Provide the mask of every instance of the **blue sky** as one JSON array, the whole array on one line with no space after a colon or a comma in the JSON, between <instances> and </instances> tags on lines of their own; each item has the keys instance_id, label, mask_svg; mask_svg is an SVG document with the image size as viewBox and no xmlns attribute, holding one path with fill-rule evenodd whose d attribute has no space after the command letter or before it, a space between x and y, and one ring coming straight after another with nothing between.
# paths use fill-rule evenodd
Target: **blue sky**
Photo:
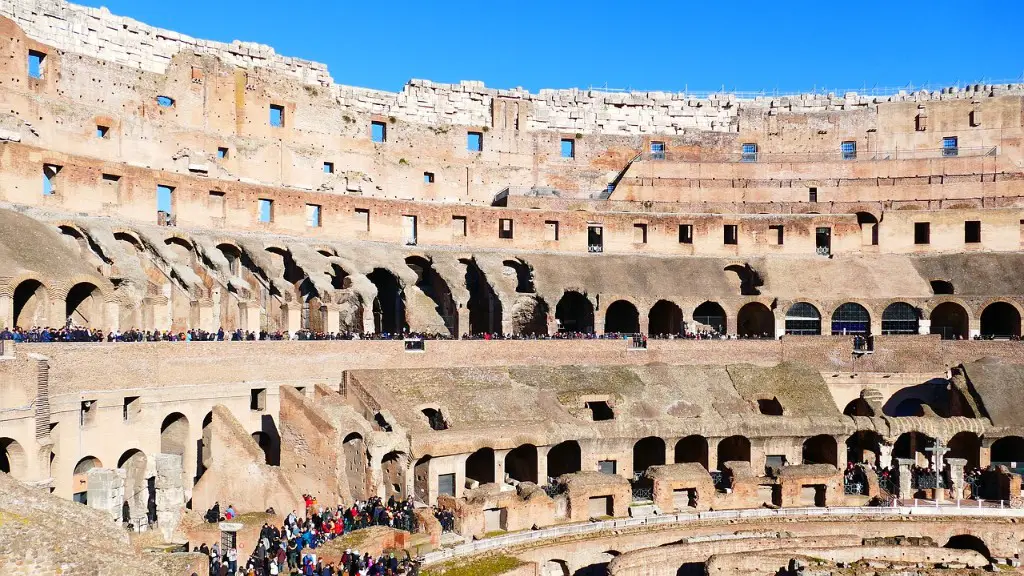
<instances>
[{"instance_id":1,"label":"blue sky","mask_svg":"<svg viewBox=\"0 0 1024 576\"><path fill-rule=\"evenodd\" d=\"M106 5L112 12L198 37L230 42L235 39L271 44L279 54L325 62L338 83L397 91L411 77L446 82L482 79L488 87L529 89L603 86L644 90L677 90L806 91L816 88L894 87L985 80L1020 80L1024 71L1024 0L900 0L748 2L670 1L655 2L526 0L491 2L479 0L427 1L211 0L78 0L86 5Z\"/></svg>"}]
</instances>

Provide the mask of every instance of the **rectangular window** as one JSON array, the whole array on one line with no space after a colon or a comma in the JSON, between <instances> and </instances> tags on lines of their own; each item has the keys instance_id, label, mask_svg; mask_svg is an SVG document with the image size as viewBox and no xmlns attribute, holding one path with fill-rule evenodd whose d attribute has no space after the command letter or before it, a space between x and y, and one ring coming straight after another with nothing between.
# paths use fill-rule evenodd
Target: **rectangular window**
<instances>
[{"instance_id":1,"label":"rectangular window","mask_svg":"<svg viewBox=\"0 0 1024 576\"><path fill-rule=\"evenodd\" d=\"M217 158L220 159L227 159L228 157L228 153L229 149L225 147L218 147L217 152Z\"/></svg>"},{"instance_id":2,"label":"rectangular window","mask_svg":"<svg viewBox=\"0 0 1024 576\"><path fill-rule=\"evenodd\" d=\"M124 397L123 410L123 421L128 422L133 422L141 411L141 405L140 398L137 396Z\"/></svg>"},{"instance_id":3,"label":"rectangular window","mask_svg":"<svg viewBox=\"0 0 1024 576\"><path fill-rule=\"evenodd\" d=\"M258 199L258 217L260 222L269 223L273 221L273 201L270 199Z\"/></svg>"},{"instance_id":4,"label":"rectangular window","mask_svg":"<svg viewBox=\"0 0 1024 576\"><path fill-rule=\"evenodd\" d=\"M723 226L724 240L724 244L729 245L734 245L738 244L738 225L727 225L729 224Z\"/></svg>"},{"instance_id":5,"label":"rectangular window","mask_svg":"<svg viewBox=\"0 0 1024 576\"><path fill-rule=\"evenodd\" d=\"M596 224L592 224L588 226L588 236L587 240L588 244L588 253L603 253L603 226Z\"/></svg>"},{"instance_id":6,"label":"rectangular window","mask_svg":"<svg viewBox=\"0 0 1024 576\"><path fill-rule=\"evenodd\" d=\"M438 495L445 495L455 497L455 473L449 473L447 474L438 474Z\"/></svg>"},{"instance_id":7,"label":"rectangular window","mask_svg":"<svg viewBox=\"0 0 1024 576\"><path fill-rule=\"evenodd\" d=\"M157 208L159 212L163 212L166 214L171 214L173 205L173 195L174 187L163 185L157 185Z\"/></svg>"},{"instance_id":8,"label":"rectangular window","mask_svg":"<svg viewBox=\"0 0 1024 576\"><path fill-rule=\"evenodd\" d=\"M930 223L926 222L916 222L914 225L914 243L920 245L926 245L930 243Z\"/></svg>"},{"instance_id":9,"label":"rectangular window","mask_svg":"<svg viewBox=\"0 0 1024 576\"><path fill-rule=\"evenodd\" d=\"M307 226L313 228L318 228L322 226L321 215L321 206L314 204L306 204L306 216Z\"/></svg>"},{"instance_id":10,"label":"rectangular window","mask_svg":"<svg viewBox=\"0 0 1024 576\"><path fill-rule=\"evenodd\" d=\"M324 162L323 165L323 173L328 174L333 174L335 169L334 164L333 162Z\"/></svg>"},{"instance_id":11,"label":"rectangular window","mask_svg":"<svg viewBox=\"0 0 1024 576\"><path fill-rule=\"evenodd\" d=\"M107 187L112 190L114 195L112 199L115 202L120 200L119 196L121 176L103 173L101 177L102 183Z\"/></svg>"},{"instance_id":12,"label":"rectangular window","mask_svg":"<svg viewBox=\"0 0 1024 576\"><path fill-rule=\"evenodd\" d=\"M250 409L254 411L266 411L267 392L266 389L251 389L250 394Z\"/></svg>"},{"instance_id":13,"label":"rectangular window","mask_svg":"<svg viewBox=\"0 0 1024 576\"><path fill-rule=\"evenodd\" d=\"M633 226L633 242L640 244L647 244L647 239L648 225L645 223L635 223Z\"/></svg>"},{"instance_id":14,"label":"rectangular window","mask_svg":"<svg viewBox=\"0 0 1024 576\"><path fill-rule=\"evenodd\" d=\"M758 149L757 144L753 143L743 143L742 146L741 162L756 162L758 157Z\"/></svg>"},{"instance_id":15,"label":"rectangular window","mask_svg":"<svg viewBox=\"0 0 1024 576\"><path fill-rule=\"evenodd\" d=\"M84 427L92 424L95 420L97 409L97 400L83 400L80 404L80 426Z\"/></svg>"},{"instance_id":16,"label":"rectangular window","mask_svg":"<svg viewBox=\"0 0 1024 576\"><path fill-rule=\"evenodd\" d=\"M435 177L434 173L430 172L424 172L423 175L425 184L433 184L435 181Z\"/></svg>"},{"instance_id":17,"label":"rectangular window","mask_svg":"<svg viewBox=\"0 0 1024 576\"><path fill-rule=\"evenodd\" d=\"M693 224L680 224L678 227L678 242L682 244L693 244Z\"/></svg>"},{"instance_id":18,"label":"rectangular window","mask_svg":"<svg viewBox=\"0 0 1024 576\"><path fill-rule=\"evenodd\" d=\"M981 243L981 221L965 221L965 243Z\"/></svg>"},{"instance_id":19,"label":"rectangular window","mask_svg":"<svg viewBox=\"0 0 1024 576\"><path fill-rule=\"evenodd\" d=\"M355 209L354 214L359 231L368 232L370 231L370 211L367 209Z\"/></svg>"},{"instance_id":20,"label":"rectangular window","mask_svg":"<svg viewBox=\"0 0 1024 576\"><path fill-rule=\"evenodd\" d=\"M769 225L769 241L774 241L773 244L776 245L784 245L784 225Z\"/></svg>"},{"instance_id":21,"label":"rectangular window","mask_svg":"<svg viewBox=\"0 0 1024 576\"><path fill-rule=\"evenodd\" d=\"M652 160L665 160L665 143L658 141L654 141L650 143L650 155Z\"/></svg>"},{"instance_id":22,"label":"rectangular window","mask_svg":"<svg viewBox=\"0 0 1024 576\"><path fill-rule=\"evenodd\" d=\"M373 142L380 143L386 142L387 132L387 126L385 122L381 121L371 121L371 138Z\"/></svg>"},{"instance_id":23,"label":"rectangular window","mask_svg":"<svg viewBox=\"0 0 1024 576\"><path fill-rule=\"evenodd\" d=\"M43 176L42 187L43 195L54 195L57 191L57 178L62 168L61 166L50 164L44 164L43 169Z\"/></svg>"},{"instance_id":24,"label":"rectangular window","mask_svg":"<svg viewBox=\"0 0 1024 576\"><path fill-rule=\"evenodd\" d=\"M225 193L218 191L210 191L208 198L208 208L212 217L224 218L226 214Z\"/></svg>"},{"instance_id":25,"label":"rectangular window","mask_svg":"<svg viewBox=\"0 0 1024 576\"><path fill-rule=\"evenodd\" d=\"M109 133L109 127L101 125L97 125L96 130L96 134L97 138L106 139Z\"/></svg>"},{"instance_id":26,"label":"rectangular window","mask_svg":"<svg viewBox=\"0 0 1024 576\"><path fill-rule=\"evenodd\" d=\"M467 237L467 220L465 216L452 216L452 227L453 237Z\"/></svg>"},{"instance_id":27,"label":"rectangular window","mask_svg":"<svg viewBox=\"0 0 1024 576\"><path fill-rule=\"evenodd\" d=\"M28 73L30 78L38 79L42 79L45 71L44 66L46 55L47 54L29 49L28 56Z\"/></svg>"},{"instance_id":28,"label":"rectangular window","mask_svg":"<svg viewBox=\"0 0 1024 576\"><path fill-rule=\"evenodd\" d=\"M852 160L856 159L857 154L855 141L845 141L841 143L841 151L843 160Z\"/></svg>"},{"instance_id":29,"label":"rectangular window","mask_svg":"<svg viewBox=\"0 0 1024 576\"><path fill-rule=\"evenodd\" d=\"M561 139L561 158L575 158L575 139Z\"/></svg>"},{"instance_id":30,"label":"rectangular window","mask_svg":"<svg viewBox=\"0 0 1024 576\"><path fill-rule=\"evenodd\" d=\"M480 132L467 132L467 150L473 152L483 152L483 134Z\"/></svg>"},{"instance_id":31,"label":"rectangular window","mask_svg":"<svg viewBox=\"0 0 1024 576\"><path fill-rule=\"evenodd\" d=\"M944 137L942 143L942 153L944 157L954 157L958 155L958 137Z\"/></svg>"},{"instance_id":32,"label":"rectangular window","mask_svg":"<svg viewBox=\"0 0 1024 576\"><path fill-rule=\"evenodd\" d=\"M417 244L418 224L418 218L414 215L402 215L402 224L403 236L405 244L412 246Z\"/></svg>"},{"instance_id":33,"label":"rectangular window","mask_svg":"<svg viewBox=\"0 0 1024 576\"><path fill-rule=\"evenodd\" d=\"M269 110L269 118L270 126L275 127L283 127L285 120L285 111L283 106L279 105L271 104Z\"/></svg>"},{"instance_id":34,"label":"rectangular window","mask_svg":"<svg viewBox=\"0 0 1024 576\"><path fill-rule=\"evenodd\" d=\"M814 203L818 202L818 192L816 187L810 187L808 190L808 201Z\"/></svg>"},{"instance_id":35,"label":"rectangular window","mask_svg":"<svg viewBox=\"0 0 1024 576\"><path fill-rule=\"evenodd\" d=\"M598 472L605 474L613 475L617 473L617 461L613 460L602 460L598 462Z\"/></svg>"},{"instance_id":36,"label":"rectangular window","mask_svg":"<svg viewBox=\"0 0 1024 576\"><path fill-rule=\"evenodd\" d=\"M545 241L558 241L559 237L559 221L545 221Z\"/></svg>"},{"instance_id":37,"label":"rectangular window","mask_svg":"<svg viewBox=\"0 0 1024 576\"><path fill-rule=\"evenodd\" d=\"M503 218L499 220L499 239L513 239L513 223L512 219L507 219Z\"/></svg>"}]
</instances>

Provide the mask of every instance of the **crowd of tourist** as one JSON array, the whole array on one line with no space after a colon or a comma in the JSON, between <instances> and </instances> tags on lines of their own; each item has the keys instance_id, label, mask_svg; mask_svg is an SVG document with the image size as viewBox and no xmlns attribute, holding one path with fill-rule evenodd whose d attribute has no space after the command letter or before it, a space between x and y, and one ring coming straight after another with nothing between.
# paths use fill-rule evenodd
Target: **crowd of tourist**
<instances>
[{"instance_id":1,"label":"crowd of tourist","mask_svg":"<svg viewBox=\"0 0 1024 576\"><path fill-rule=\"evenodd\" d=\"M386 526L411 532L416 529L412 500L396 500L393 496L386 501L376 497L350 505L322 506L311 495L304 495L305 513L302 517L294 511L289 513L280 527L266 522L261 530L259 540L247 563L239 568L237 549L223 549L216 543L211 547L205 544L194 550L209 555L209 576L265 576L288 575L315 576L398 576L408 574L411 564L408 559L400 560L392 553L375 556L352 549L347 549L338 562L324 561L315 551L328 542L351 532L372 526ZM219 516L219 504L206 514L207 521L227 520L227 514Z\"/></svg>"},{"instance_id":2,"label":"crowd of tourist","mask_svg":"<svg viewBox=\"0 0 1024 576\"><path fill-rule=\"evenodd\" d=\"M348 340L399 340L408 339L431 340L451 340L450 336L438 333L407 332L403 333L338 332L324 333L307 330L300 330L290 335L286 332L277 331L273 332L262 331L258 332L236 330L227 332L222 328L214 332L198 329L177 332L154 330L148 331L133 329L105 333L101 330L69 326L64 328L39 327L6 329L0 330L0 340L9 340L18 343L83 342L158 342L247 341L268 340L272 341L295 340L305 341Z\"/></svg>"},{"instance_id":3,"label":"crowd of tourist","mask_svg":"<svg viewBox=\"0 0 1024 576\"><path fill-rule=\"evenodd\" d=\"M434 512L434 516L439 522L443 532L454 532L455 528L455 517L454 512L443 507L436 507L435 505L433 512Z\"/></svg>"}]
</instances>

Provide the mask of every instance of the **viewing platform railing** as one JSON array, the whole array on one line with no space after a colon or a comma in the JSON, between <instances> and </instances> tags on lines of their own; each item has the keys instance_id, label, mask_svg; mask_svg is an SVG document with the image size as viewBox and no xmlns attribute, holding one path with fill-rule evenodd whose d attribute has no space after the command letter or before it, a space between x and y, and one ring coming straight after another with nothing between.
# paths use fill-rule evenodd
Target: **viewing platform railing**
<instances>
[{"instance_id":1,"label":"viewing platform railing","mask_svg":"<svg viewBox=\"0 0 1024 576\"><path fill-rule=\"evenodd\" d=\"M693 163L788 163L879 161L925 159L946 159L960 157L994 157L999 155L998 147L987 147L932 148L924 149L900 149L880 151L847 151L795 153L739 152L732 153L711 151L702 149L694 150L677 151L670 149L642 153L641 161L663 161Z\"/></svg>"}]
</instances>

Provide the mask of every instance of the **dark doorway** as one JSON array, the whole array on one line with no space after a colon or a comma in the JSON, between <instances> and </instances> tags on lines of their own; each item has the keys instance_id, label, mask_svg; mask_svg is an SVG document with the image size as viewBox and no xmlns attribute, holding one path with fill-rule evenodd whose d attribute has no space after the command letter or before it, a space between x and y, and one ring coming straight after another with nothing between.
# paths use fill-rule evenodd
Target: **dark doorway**
<instances>
[{"instance_id":1,"label":"dark doorway","mask_svg":"<svg viewBox=\"0 0 1024 576\"><path fill-rule=\"evenodd\" d=\"M374 326L376 333L381 334L402 335L407 327L405 316L405 297L397 278L390 272L381 268L377 268L367 276L377 289L377 294L373 302Z\"/></svg>"},{"instance_id":2,"label":"dark doorway","mask_svg":"<svg viewBox=\"0 0 1024 576\"><path fill-rule=\"evenodd\" d=\"M567 291L559 301L556 307L556 318L559 322L559 332L576 332L588 334L593 332L594 326L594 311L593 306L587 297L575 291Z\"/></svg>"}]
</instances>

